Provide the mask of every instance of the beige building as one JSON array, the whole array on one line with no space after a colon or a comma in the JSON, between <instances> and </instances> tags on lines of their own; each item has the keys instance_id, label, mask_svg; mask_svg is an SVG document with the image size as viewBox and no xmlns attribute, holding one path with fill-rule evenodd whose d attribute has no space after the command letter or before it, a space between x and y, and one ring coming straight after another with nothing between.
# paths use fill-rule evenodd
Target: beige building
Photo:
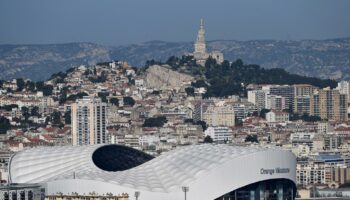
<instances>
[{"instance_id":1,"label":"beige building","mask_svg":"<svg viewBox=\"0 0 350 200\"><path fill-rule=\"evenodd\" d=\"M341 121L346 121L348 120L347 111L348 99L347 95L343 94L342 94L337 90L333 90L328 87L314 92L315 93L311 96L310 107L310 115L318 116L322 119L326 120Z\"/></svg>"},{"instance_id":2,"label":"beige building","mask_svg":"<svg viewBox=\"0 0 350 200\"><path fill-rule=\"evenodd\" d=\"M301 115L305 113L310 114L310 99L313 94L316 89L317 91L317 87L307 84L295 84L294 86L293 84L294 90L294 95L293 108L293 112L296 113L301 114Z\"/></svg>"},{"instance_id":3,"label":"beige building","mask_svg":"<svg viewBox=\"0 0 350 200\"><path fill-rule=\"evenodd\" d=\"M232 105L222 104L224 105L217 105L211 104L202 114L202 120L206 122L208 125L209 126L234 126L235 124L235 116L234 109Z\"/></svg>"},{"instance_id":4,"label":"beige building","mask_svg":"<svg viewBox=\"0 0 350 200\"><path fill-rule=\"evenodd\" d=\"M307 84L295 84L294 86L293 84L294 90L294 97L301 96L311 96L313 93L317 88L317 87Z\"/></svg>"},{"instance_id":5,"label":"beige building","mask_svg":"<svg viewBox=\"0 0 350 200\"><path fill-rule=\"evenodd\" d=\"M107 142L106 129L106 124L107 120L106 108L107 107L106 103L103 103L100 98L87 96L82 99L78 99L72 106L71 110L72 122L72 139L73 145L101 144Z\"/></svg>"},{"instance_id":6,"label":"beige building","mask_svg":"<svg viewBox=\"0 0 350 200\"><path fill-rule=\"evenodd\" d=\"M330 167L326 169L327 173L328 175L329 173L329 179L330 177L329 183L337 183L338 185L342 185L348 183L350 183L350 169L343 165L339 166Z\"/></svg>"}]
</instances>

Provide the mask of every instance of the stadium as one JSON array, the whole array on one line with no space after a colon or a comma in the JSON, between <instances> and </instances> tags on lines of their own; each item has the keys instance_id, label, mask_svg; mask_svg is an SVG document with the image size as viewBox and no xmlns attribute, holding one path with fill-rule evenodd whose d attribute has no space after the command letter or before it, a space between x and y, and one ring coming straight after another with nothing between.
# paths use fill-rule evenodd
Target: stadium
<instances>
[{"instance_id":1,"label":"stadium","mask_svg":"<svg viewBox=\"0 0 350 200\"><path fill-rule=\"evenodd\" d=\"M43 147L25 150L14 155L10 160L9 169L11 183L39 183L44 185L46 194L53 195L58 193L65 194L88 194L92 192L100 195L110 193L115 194L128 193L132 200L135 193L139 194L139 199L165 200L192 199L210 200L219 199L294 199L296 192L295 173L296 157L290 152L275 148L244 147L225 145L202 144L189 146L179 147L155 158L141 151L124 146L116 145L95 145L83 146Z\"/></svg>"}]
</instances>

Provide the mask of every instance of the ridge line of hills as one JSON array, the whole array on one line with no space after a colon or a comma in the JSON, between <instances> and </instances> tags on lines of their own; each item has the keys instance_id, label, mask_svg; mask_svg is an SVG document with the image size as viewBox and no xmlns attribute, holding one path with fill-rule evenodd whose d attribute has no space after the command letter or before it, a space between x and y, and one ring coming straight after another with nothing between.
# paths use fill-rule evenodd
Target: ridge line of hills
<instances>
[{"instance_id":1,"label":"ridge line of hills","mask_svg":"<svg viewBox=\"0 0 350 200\"><path fill-rule=\"evenodd\" d=\"M108 60L124 60L128 62L133 66L138 67L144 66L146 61L153 59L165 62L171 56L181 56L193 51L193 42L166 42L157 40L138 44L123 45L119 46L102 45L89 42L77 42L60 44L16 45L8 44L0 45L0 79L27 78L34 80L44 80L50 77L52 73L62 72L74 66L85 65L90 65ZM287 41L279 40L251 40L247 41L225 40L215 40L207 42L208 51L217 50L224 52L225 59L233 61L239 58L250 64L256 64L267 69L272 68L281 68L292 73L325 79L329 78L335 80L350 79L350 38L338 38L336 39Z\"/></svg>"}]
</instances>

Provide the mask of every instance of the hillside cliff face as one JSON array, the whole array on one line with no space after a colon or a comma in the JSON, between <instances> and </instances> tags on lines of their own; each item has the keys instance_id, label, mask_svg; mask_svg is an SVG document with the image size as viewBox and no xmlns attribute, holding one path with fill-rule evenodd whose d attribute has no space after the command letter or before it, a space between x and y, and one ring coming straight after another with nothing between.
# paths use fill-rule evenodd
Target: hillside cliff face
<instances>
[{"instance_id":1,"label":"hillside cliff face","mask_svg":"<svg viewBox=\"0 0 350 200\"><path fill-rule=\"evenodd\" d=\"M36 80L41 80L46 79L53 73L64 71L70 67L82 64L92 64L112 60L126 60L133 66L139 67L144 65L145 61L151 59L164 61L171 56L180 56L193 51L193 42L172 42L152 41L147 43L119 46L115 47L99 45L91 43L77 43L63 44L41 45L0 45L0 79L8 79L20 77L29 78ZM342 39L318 40L285 41L273 40L239 41L209 41L207 44L209 51L215 50L219 50L223 52L226 60L233 61L240 57L245 63L257 64L267 68L283 68L290 72L302 75L314 76L322 78L345 79L350 79L350 38Z\"/></svg>"},{"instance_id":2,"label":"hillside cliff face","mask_svg":"<svg viewBox=\"0 0 350 200\"><path fill-rule=\"evenodd\" d=\"M150 87L151 88L159 88L160 90L168 88L177 88L181 87L182 84L187 82L188 83L195 79L192 76L185 74L177 72L173 70L166 66L152 65L154 66L151 66L146 70L144 78L146 86Z\"/></svg>"}]
</instances>

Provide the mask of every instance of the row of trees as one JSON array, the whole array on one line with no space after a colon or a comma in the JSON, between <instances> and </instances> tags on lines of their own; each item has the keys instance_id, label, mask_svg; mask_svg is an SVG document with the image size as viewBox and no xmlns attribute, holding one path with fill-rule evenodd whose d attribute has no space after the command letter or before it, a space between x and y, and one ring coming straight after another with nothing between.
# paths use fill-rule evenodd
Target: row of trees
<instances>
[{"instance_id":1,"label":"row of trees","mask_svg":"<svg viewBox=\"0 0 350 200\"><path fill-rule=\"evenodd\" d=\"M45 85L43 81L33 82L35 81L26 80L19 78L20 79L16 79L17 89L16 91L23 91L21 90L25 89L32 92L42 91L44 96L49 96L51 95L53 90L53 86L51 85Z\"/></svg>"}]
</instances>

